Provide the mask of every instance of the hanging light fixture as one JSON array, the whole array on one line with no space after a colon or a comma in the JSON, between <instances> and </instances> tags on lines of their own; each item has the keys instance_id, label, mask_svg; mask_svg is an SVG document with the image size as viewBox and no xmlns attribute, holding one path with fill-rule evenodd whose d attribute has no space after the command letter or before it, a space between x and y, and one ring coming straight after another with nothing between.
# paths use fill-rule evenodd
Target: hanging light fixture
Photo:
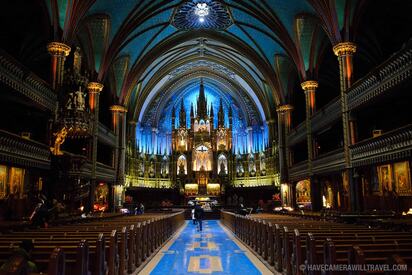
<instances>
[{"instance_id":1,"label":"hanging light fixture","mask_svg":"<svg viewBox=\"0 0 412 275\"><path fill-rule=\"evenodd\" d=\"M205 17L209 14L209 7L207 3L205 2L198 2L196 5L194 13L198 16L199 20L199 22L203 23L205 21Z\"/></svg>"}]
</instances>

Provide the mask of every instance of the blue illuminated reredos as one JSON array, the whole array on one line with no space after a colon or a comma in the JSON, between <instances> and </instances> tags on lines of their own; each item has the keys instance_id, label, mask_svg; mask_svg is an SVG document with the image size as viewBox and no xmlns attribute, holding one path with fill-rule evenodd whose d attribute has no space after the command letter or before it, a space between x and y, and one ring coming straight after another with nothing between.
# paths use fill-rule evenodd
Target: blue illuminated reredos
<instances>
[{"instance_id":1,"label":"blue illuminated reredos","mask_svg":"<svg viewBox=\"0 0 412 275\"><path fill-rule=\"evenodd\" d=\"M225 87L217 82L211 81L204 81L204 89L207 102L208 115L213 105L214 119L213 123L216 129L218 122L218 113L220 104L220 100L222 100L225 122L225 127L229 128L229 105L232 109L232 140L233 144L232 151L236 154L244 154L254 152L261 152L267 147L268 133L267 126L260 117L258 121L250 122L250 116L244 106L240 106L240 98L233 98L232 93L225 91ZM149 154L171 154L172 111L174 107L176 116L175 121L175 128L180 127L179 115L181 107L181 102L182 98L186 114L186 127L190 129L190 112L192 104L196 116L196 104L200 88L200 79L195 79L188 82L184 85L172 91L166 102L162 104L163 108L157 111L158 113L157 118L149 121L155 125L149 125L147 121L142 121L137 130L137 140L139 151ZM157 133L156 139L153 136L153 129L156 129ZM259 111L255 111L254 116L258 115Z\"/></svg>"}]
</instances>

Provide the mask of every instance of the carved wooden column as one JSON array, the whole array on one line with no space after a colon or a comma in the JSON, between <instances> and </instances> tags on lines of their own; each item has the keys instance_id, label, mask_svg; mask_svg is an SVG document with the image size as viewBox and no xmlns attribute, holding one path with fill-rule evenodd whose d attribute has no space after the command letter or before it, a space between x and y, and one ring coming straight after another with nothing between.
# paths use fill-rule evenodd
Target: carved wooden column
<instances>
[{"instance_id":1,"label":"carved wooden column","mask_svg":"<svg viewBox=\"0 0 412 275\"><path fill-rule=\"evenodd\" d=\"M356 44L349 42L343 42L345 43L340 43L334 46L333 50L336 56L338 56L340 75L341 104L343 125L344 143L345 163L347 168L351 166L351 161L350 157L349 148L352 142L351 133L349 123L349 113L347 99L347 91L350 87L352 83L353 69L353 55L356 51Z\"/></svg>"},{"instance_id":2,"label":"carved wooden column","mask_svg":"<svg viewBox=\"0 0 412 275\"><path fill-rule=\"evenodd\" d=\"M293 109L292 105L287 104L285 105L278 106L276 110L278 115L278 135L279 165L280 179L281 183L288 183L288 174L287 169L289 165L288 160L289 159L288 155L287 142L286 138L288 133L290 129L291 121L291 112Z\"/></svg>"},{"instance_id":3,"label":"carved wooden column","mask_svg":"<svg viewBox=\"0 0 412 275\"><path fill-rule=\"evenodd\" d=\"M308 161L308 166L309 174L312 175L312 162L315 156L314 151L313 139L311 123L311 119L315 111L316 107L315 92L318 87L318 81L309 80L308 81L302 82L301 86L304 91L305 95L306 109L306 133L307 139Z\"/></svg>"},{"instance_id":4,"label":"carved wooden column","mask_svg":"<svg viewBox=\"0 0 412 275\"><path fill-rule=\"evenodd\" d=\"M120 164L118 184L124 185L125 181L125 177L126 149L126 142L127 128L126 115L127 111L124 107L124 110L120 113L121 123L121 129L120 150Z\"/></svg>"},{"instance_id":5,"label":"carved wooden column","mask_svg":"<svg viewBox=\"0 0 412 275\"><path fill-rule=\"evenodd\" d=\"M126 158L130 160L127 162L127 166L125 163L127 173L132 179L133 182L137 176L137 169L138 171L137 162L138 154L136 146L136 134L137 122L135 121L129 121L128 124L128 141L129 145L127 146L131 147L127 149L128 151Z\"/></svg>"},{"instance_id":6,"label":"carved wooden column","mask_svg":"<svg viewBox=\"0 0 412 275\"><path fill-rule=\"evenodd\" d=\"M344 152L346 173L349 180L350 192L350 202L351 210L355 210L358 208L356 196L357 196L356 187L352 176L353 172L351 169L351 159L349 146L356 142L354 135L355 131L353 128L351 131L351 127L354 128L354 124L351 125L350 120L350 115L348 105L347 91L351 87L353 79L353 56L356 51L356 44L349 42L343 42L335 45L333 48L334 54L338 57L340 74L341 105L343 129Z\"/></svg>"},{"instance_id":7,"label":"carved wooden column","mask_svg":"<svg viewBox=\"0 0 412 275\"><path fill-rule=\"evenodd\" d=\"M52 88L55 90L60 87L63 81L64 69L64 65L66 57L68 56L71 50L71 48L67 45L63 43L59 42L51 42L47 45L47 49L51 56L51 80Z\"/></svg>"},{"instance_id":8,"label":"carved wooden column","mask_svg":"<svg viewBox=\"0 0 412 275\"><path fill-rule=\"evenodd\" d=\"M89 104L90 110L93 115L93 126L92 149L91 160L92 162L91 177L90 194L89 211L92 211L95 199L96 177L97 153L98 134L99 118L99 99L100 93L104 87L103 84L95 82L89 82L88 86Z\"/></svg>"},{"instance_id":9,"label":"carved wooden column","mask_svg":"<svg viewBox=\"0 0 412 275\"><path fill-rule=\"evenodd\" d=\"M116 185L122 185L124 181L124 177L125 149L126 127L126 114L127 110L123 106L119 105L114 105L109 108L112 112L112 125L116 138L116 146L114 154L114 159L113 157L114 163L113 163L116 173Z\"/></svg>"}]
</instances>

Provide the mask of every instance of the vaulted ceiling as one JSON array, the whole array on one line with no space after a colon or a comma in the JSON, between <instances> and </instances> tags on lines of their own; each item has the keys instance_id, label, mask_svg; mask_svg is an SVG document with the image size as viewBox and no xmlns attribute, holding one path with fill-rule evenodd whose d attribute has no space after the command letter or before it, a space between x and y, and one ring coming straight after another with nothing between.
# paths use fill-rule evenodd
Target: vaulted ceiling
<instances>
[{"instance_id":1,"label":"vaulted ceiling","mask_svg":"<svg viewBox=\"0 0 412 275\"><path fill-rule=\"evenodd\" d=\"M134 120L141 120L152 100L171 97L161 93L177 92L169 87L183 87L190 84L187 77L196 73L194 79L201 77L209 78L211 83L220 83L222 89L230 84L235 100L247 111L250 116L259 116L260 121L273 119L276 105L287 103L292 87L290 81L294 76L304 80L317 78L319 63L326 48L342 41L350 41L355 32L358 16L362 9L364 1L358 0L202 0L45 0L54 30L55 39L71 44L79 44L83 50L90 68L96 71L96 80L110 84L110 89L119 102L127 106ZM206 22L198 22L193 10L196 4L202 2L210 7ZM241 102L240 98L246 98L248 103Z\"/></svg>"}]
</instances>

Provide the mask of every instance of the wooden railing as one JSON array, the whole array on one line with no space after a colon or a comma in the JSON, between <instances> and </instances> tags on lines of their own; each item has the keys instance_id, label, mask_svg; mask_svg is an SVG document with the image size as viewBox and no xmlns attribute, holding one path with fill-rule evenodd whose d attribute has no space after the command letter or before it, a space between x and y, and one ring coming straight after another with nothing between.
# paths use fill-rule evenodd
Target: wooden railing
<instances>
[{"instance_id":1,"label":"wooden railing","mask_svg":"<svg viewBox=\"0 0 412 275\"><path fill-rule=\"evenodd\" d=\"M0 161L19 165L27 167L31 167L45 169L50 169L50 149L47 145L28 139L23 138L15 134L2 130L0 130Z\"/></svg>"},{"instance_id":2,"label":"wooden railing","mask_svg":"<svg viewBox=\"0 0 412 275\"><path fill-rule=\"evenodd\" d=\"M412 73L412 41L408 42L404 48L394 54L378 67L361 79L355 82L349 90L348 93L348 104L350 110L355 109L382 94L387 92L407 80L411 79Z\"/></svg>"},{"instance_id":3,"label":"wooden railing","mask_svg":"<svg viewBox=\"0 0 412 275\"><path fill-rule=\"evenodd\" d=\"M303 179L308 177L309 176L308 167L308 161L306 160L295 164L291 167L289 169L289 178L291 181L295 181Z\"/></svg>"},{"instance_id":4,"label":"wooden railing","mask_svg":"<svg viewBox=\"0 0 412 275\"><path fill-rule=\"evenodd\" d=\"M320 155L315 159L312 162L312 169L313 173L325 173L334 171L338 171L344 169L344 156L343 149L341 148L324 154Z\"/></svg>"},{"instance_id":5,"label":"wooden railing","mask_svg":"<svg viewBox=\"0 0 412 275\"><path fill-rule=\"evenodd\" d=\"M0 81L16 91L31 99L32 101L53 112L55 111L56 107L57 96L53 91L48 83L33 73L27 68L4 51L0 49Z\"/></svg>"},{"instance_id":6,"label":"wooden railing","mask_svg":"<svg viewBox=\"0 0 412 275\"><path fill-rule=\"evenodd\" d=\"M90 176L92 168L92 162L85 156L81 155L77 155L65 152L65 157L67 157L69 162L68 173L69 176L75 176L86 177L86 178ZM115 180L115 171L113 167L104 164L97 161L96 166L96 174L98 179L105 180L111 182Z\"/></svg>"},{"instance_id":7,"label":"wooden railing","mask_svg":"<svg viewBox=\"0 0 412 275\"><path fill-rule=\"evenodd\" d=\"M410 80L412 75L412 40L404 48L397 52L380 65L374 69L368 74L354 83L348 91L348 106L349 110L353 110L375 99L379 96L390 91L395 87ZM339 96L333 100L314 114L311 120L312 126L312 133L316 133L328 126L331 125L341 118L341 101ZM287 138L290 147L306 139L306 126L304 122L291 130Z\"/></svg>"},{"instance_id":8,"label":"wooden railing","mask_svg":"<svg viewBox=\"0 0 412 275\"><path fill-rule=\"evenodd\" d=\"M402 159L410 157L412 154L412 124L403 127L386 133L380 136L359 142L350 147L352 158L352 166L361 166L384 162L389 160L393 161L397 159Z\"/></svg>"}]
</instances>

